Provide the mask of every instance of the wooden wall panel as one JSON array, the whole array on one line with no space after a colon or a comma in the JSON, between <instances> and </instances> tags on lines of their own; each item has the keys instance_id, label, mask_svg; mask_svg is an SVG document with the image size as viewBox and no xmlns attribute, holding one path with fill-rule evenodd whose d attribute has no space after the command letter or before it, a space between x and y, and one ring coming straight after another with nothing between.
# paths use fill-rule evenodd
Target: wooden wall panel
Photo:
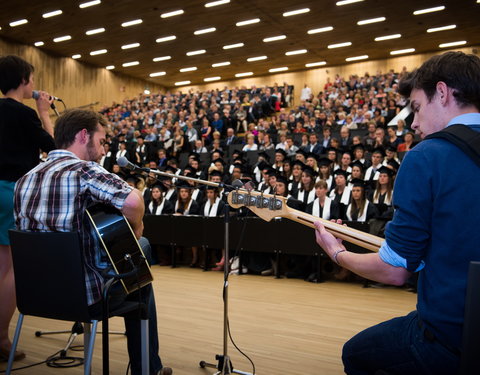
<instances>
[{"instance_id":1,"label":"wooden wall panel","mask_svg":"<svg viewBox=\"0 0 480 375\"><path fill-rule=\"evenodd\" d=\"M297 72L287 73L258 77L253 77L231 81L220 81L204 85L196 86L187 86L176 89L185 92L190 89L199 90L223 89L224 86L232 87L239 86L245 86L249 87L254 84L258 87L267 85L271 86L276 82L280 87L284 81L295 87L295 104L298 106L301 90L306 82L315 94L322 91L328 76L333 80L336 74L346 78L352 74L357 74L362 75L366 72L374 74L378 71L384 73L392 69L397 72L401 71L404 66L409 70L412 70L420 65L429 58L437 53L431 53L429 54L420 54L398 57L382 60L374 60L339 66L328 66L320 68ZM468 47L470 48L456 49L470 54L475 47Z\"/></svg>"},{"instance_id":2,"label":"wooden wall panel","mask_svg":"<svg viewBox=\"0 0 480 375\"><path fill-rule=\"evenodd\" d=\"M102 68L98 68L84 64L77 60L50 55L35 47L10 43L0 38L0 55L14 54L23 58L32 64L35 68L34 76L36 89L44 90L55 96L62 98L69 108L88 105L92 103L100 103L93 108L97 109L104 104L110 104L114 101L120 102L127 98L134 98L147 87L153 92L164 92L166 88L151 83L115 73ZM25 103L34 107L33 100ZM63 109L60 103L57 108Z\"/></svg>"}]
</instances>

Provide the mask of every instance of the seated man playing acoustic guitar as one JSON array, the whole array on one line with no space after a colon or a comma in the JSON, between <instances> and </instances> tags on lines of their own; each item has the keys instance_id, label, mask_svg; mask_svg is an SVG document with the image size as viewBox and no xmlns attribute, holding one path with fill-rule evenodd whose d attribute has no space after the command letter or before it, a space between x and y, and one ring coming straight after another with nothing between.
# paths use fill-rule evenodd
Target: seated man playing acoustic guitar
<instances>
[{"instance_id":1,"label":"seated man playing acoustic guitar","mask_svg":"<svg viewBox=\"0 0 480 375\"><path fill-rule=\"evenodd\" d=\"M75 109L65 112L57 119L54 134L57 149L50 152L47 161L37 166L20 179L16 185L14 200L16 223L17 229L29 231L48 231L79 232L84 250L87 294L88 303L93 312L98 312L101 302L103 279L101 271L108 267L105 256L100 249L94 230L87 217L86 209L99 202L114 207L122 212L129 222L148 259L150 248L147 240L141 237L143 230L144 203L141 193L115 175L108 172L96 162L104 155L105 131L106 122L97 112ZM150 374L171 374L171 369L163 368L158 352L159 351L155 303L152 286L150 284L129 295L129 299L138 300L139 296L148 306L149 328ZM141 374L140 320L133 318L125 318L129 355L133 374ZM127 298L122 288L114 288L110 307L119 306Z\"/></svg>"}]
</instances>

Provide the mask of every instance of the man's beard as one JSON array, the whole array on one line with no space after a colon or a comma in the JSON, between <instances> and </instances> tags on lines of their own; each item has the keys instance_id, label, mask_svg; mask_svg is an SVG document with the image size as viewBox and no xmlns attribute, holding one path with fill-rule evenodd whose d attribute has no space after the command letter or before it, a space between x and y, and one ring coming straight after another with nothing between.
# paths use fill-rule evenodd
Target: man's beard
<instances>
[{"instance_id":1,"label":"man's beard","mask_svg":"<svg viewBox=\"0 0 480 375\"><path fill-rule=\"evenodd\" d=\"M100 161L101 157L101 155L96 151L93 143L93 139L91 138L87 144L87 155L88 161L93 161L98 163Z\"/></svg>"}]
</instances>

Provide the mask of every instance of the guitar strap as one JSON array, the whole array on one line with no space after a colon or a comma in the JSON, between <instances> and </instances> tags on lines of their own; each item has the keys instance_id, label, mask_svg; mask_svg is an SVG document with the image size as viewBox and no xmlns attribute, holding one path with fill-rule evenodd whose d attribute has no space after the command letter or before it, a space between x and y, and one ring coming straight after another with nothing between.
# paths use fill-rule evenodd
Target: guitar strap
<instances>
[{"instance_id":1,"label":"guitar strap","mask_svg":"<svg viewBox=\"0 0 480 375\"><path fill-rule=\"evenodd\" d=\"M431 134L424 139L438 138L446 140L452 143L462 150L466 154L480 167L480 133L463 124L454 124L438 132Z\"/></svg>"}]
</instances>

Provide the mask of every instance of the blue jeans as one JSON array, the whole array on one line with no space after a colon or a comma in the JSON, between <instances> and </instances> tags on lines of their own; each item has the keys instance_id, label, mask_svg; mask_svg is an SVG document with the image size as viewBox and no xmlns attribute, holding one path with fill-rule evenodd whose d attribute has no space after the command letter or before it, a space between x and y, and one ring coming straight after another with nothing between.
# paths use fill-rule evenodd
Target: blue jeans
<instances>
[{"instance_id":1,"label":"blue jeans","mask_svg":"<svg viewBox=\"0 0 480 375\"><path fill-rule=\"evenodd\" d=\"M120 283L116 283L110 291L109 308L114 309L119 306L125 301L139 301L146 304L149 323L148 327L149 343L149 352L150 358L149 365L151 374L157 374L163 367L159 354L159 345L158 336L156 307L152 284L150 284L126 296L123 287ZM127 345L131 366L131 375L141 375L141 328L139 319L132 316L124 317L127 340ZM151 248L147 239L141 236L139 243L150 265L151 263ZM101 301L97 304L90 306L91 313L94 314L101 310Z\"/></svg>"},{"instance_id":2,"label":"blue jeans","mask_svg":"<svg viewBox=\"0 0 480 375\"><path fill-rule=\"evenodd\" d=\"M346 375L353 375L382 374L387 375L452 375L457 373L459 365L460 357L448 349L435 339L428 338L425 334L425 328L420 326L417 313L415 310L406 316L392 319L369 328L356 335L345 344L343 348L342 358Z\"/></svg>"}]
</instances>

